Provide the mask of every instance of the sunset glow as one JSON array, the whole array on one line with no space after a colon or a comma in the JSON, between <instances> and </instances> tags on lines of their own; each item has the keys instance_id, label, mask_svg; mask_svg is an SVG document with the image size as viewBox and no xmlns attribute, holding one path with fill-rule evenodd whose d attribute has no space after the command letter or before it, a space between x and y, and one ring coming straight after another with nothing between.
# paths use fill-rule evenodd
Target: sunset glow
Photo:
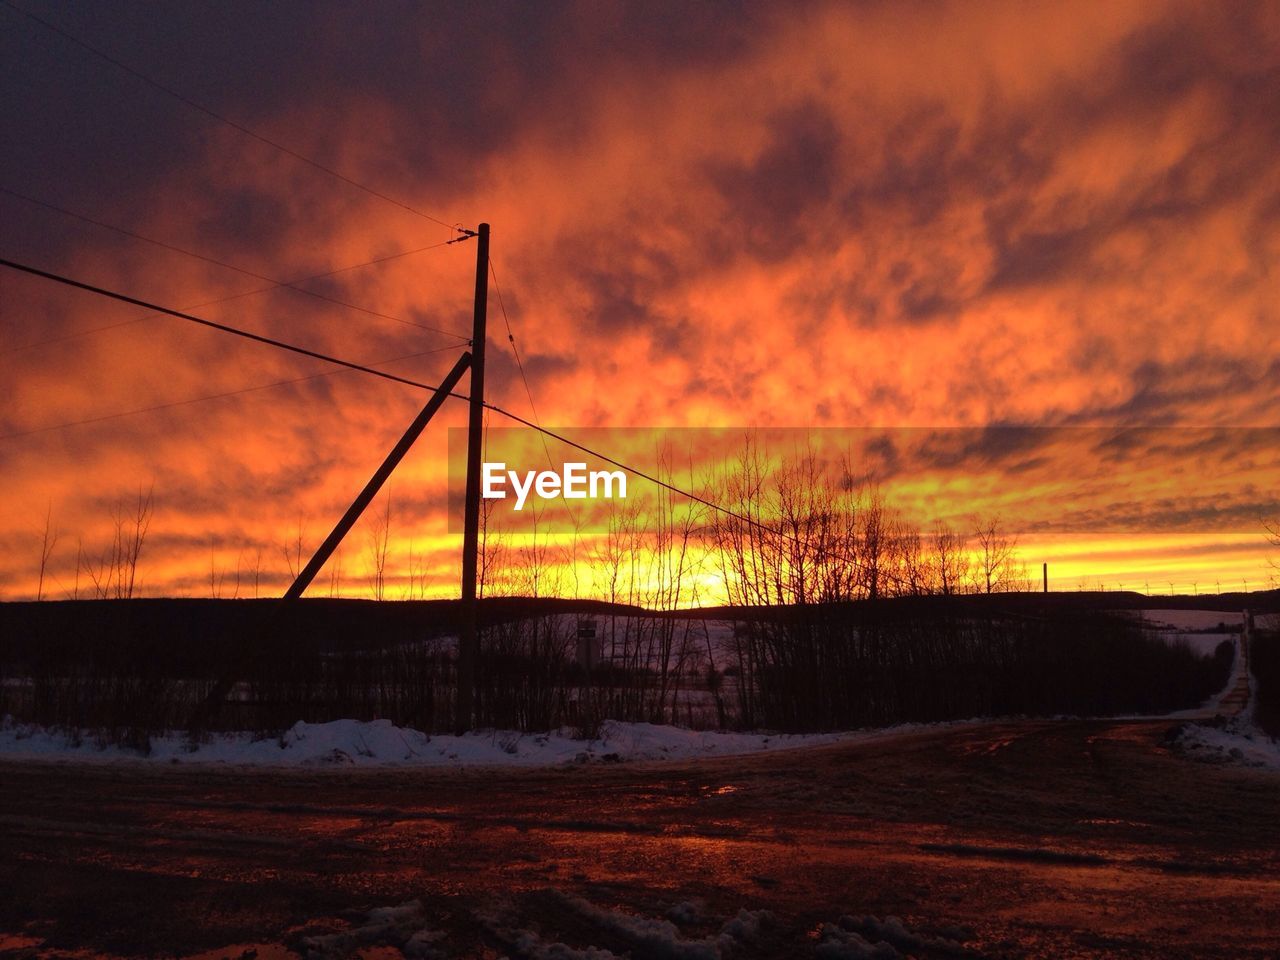
<instances>
[{"instance_id":1,"label":"sunset glow","mask_svg":"<svg viewBox=\"0 0 1280 960\"><path fill-rule=\"evenodd\" d=\"M304 27L275 8L197 7L180 27L140 5L63 7L27 0L24 9L150 78L151 84L11 8L0 8L5 145L0 154L0 256L434 385L467 346L476 250L443 224L493 224L487 399L549 427L655 434L679 428L908 431L1022 426L1039 430L1033 449L944 469L901 440L890 463L861 452L854 471L921 528L980 515L1010 517L1032 580L1048 562L1052 588L1188 593L1265 588L1276 574L1264 528L1277 498L1277 259L1280 255L1280 7L1262 4L745 4L733 15L704 6L535 5L484 9L315 7ZM147 596L277 596L341 514L425 401L424 393L0 269L0 600L94 595L93 574L140 494L154 499L137 592ZM448 521L449 429L466 425L466 404L447 403L308 595L370 596L373 545L386 527L389 597L457 596L461 540ZM601 535L587 530L578 545L556 540L554 592L601 595L590 561ZM1071 430L1141 429L1144 441L1113 462ZM383 195L377 197L177 100L158 85ZM690 604L724 599L710 559L690 573ZM700 488L711 460L702 446L669 466ZM1190 443L1190 429L1221 431L1213 443ZM654 456L619 440L610 456ZM46 517L52 545L40 584Z\"/></svg>"}]
</instances>

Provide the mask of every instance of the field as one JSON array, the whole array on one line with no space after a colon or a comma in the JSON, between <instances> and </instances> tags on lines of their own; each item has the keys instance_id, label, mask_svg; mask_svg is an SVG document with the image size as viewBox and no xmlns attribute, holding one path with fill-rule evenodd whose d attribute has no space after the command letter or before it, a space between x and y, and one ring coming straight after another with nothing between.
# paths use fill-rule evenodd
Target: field
<instances>
[{"instance_id":1,"label":"field","mask_svg":"<svg viewBox=\"0 0 1280 960\"><path fill-rule=\"evenodd\" d=\"M1101 633L1070 646L1090 693L1138 689L1105 679L1155 663L1195 680L1148 718L962 718L846 733L704 732L606 720L587 741L577 732L424 733L372 718L238 734L153 731L142 744L88 728L77 733L10 722L0 734L0 879L0 951L20 957L410 957L556 960L772 958L1265 958L1280 950L1280 751L1242 717L1214 718L1222 694L1245 679L1239 610L1166 609L1094 620L1100 598L1062 599L1052 631L1026 597L1006 600L998 618L974 604L957 621L946 607L940 624L962 623L977 652L1053 651L1062 631L1101 623ZM717 611L713 618L659 618L681 630L696 624L708 658L719 686L673 685L678 704L699 704L702 721L713 724L715 696L733 698L741 678L730 655L745 635L787 640L792 620L744 629L743 611ZM853 636L895 637L907 652L925 614L913 606L904 614L870 616ZM1027 704L1077 689L1023 667L1007 676L1034 680L1018 693ZM148 616L196 609L234 618L245 606L137 607ZM615 618L639 637L644 614L595 609L600 624ZM540 611L542 624L576 625L582 612ZM11 668L10 702L38 688ZM376 650L423 643L389 629ZM370 654L324 642L319 659ZM564 688L582 683L570 650ZM427 641L449 646L447 618ZM67 606L61 615L79 617L102 608ZM53 609L28 604L7 621ZM663 671L649 661L642 689ZM406 611L386 605L392 626Z\"/></svg>"},{"instance_id":2,"label":"field","mask_svg":"<svg viewBox=\"0 0 1280 960\"><path fill-rule=\"evenodd\" d=\"M681 764L589 764L534 771L300 772L7 763L0 772L0 885L13 893L0 902L0 925L17 955L198 956L339 956L546 957L999 957L1264 958L1280 950L1280 838L1274 773L1190 762L1166 742L1170 722L1024 721L928 730L883 740Z\"/></svg>"}]
</instances>

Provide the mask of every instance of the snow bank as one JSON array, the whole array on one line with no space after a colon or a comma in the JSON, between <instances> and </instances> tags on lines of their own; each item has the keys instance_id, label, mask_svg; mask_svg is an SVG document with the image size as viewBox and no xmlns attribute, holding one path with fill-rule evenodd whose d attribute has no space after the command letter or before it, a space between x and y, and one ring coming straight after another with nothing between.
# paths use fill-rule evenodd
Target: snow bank
<instances>
[{"instance_id":1,"label":"snow bank","mask_svg":"<svg viewBox=\"0 0 1280 960\"><path fill-rule=\"evenodd\" d=\"M545 734L524 734L508 731L479 731L461 735L429 735L382 720L368 722L341 720L317 724L299 722L279 737L257 738L249 734L216 734L195 745L182 733L151 737L149 753L104 743L87 733L74 733L15 723L8 717L0 725L0 758L67 760L103 762L199 763L278 767L338 766L342 767L502 765L539 766L575 763L677 759L750 753L893 735L913 727L855 733L795 735L693 731L669 726L606 721L597 740L574 740L567 729Z\"/></svg>"},{"instance_id":2,"label":"snow bank","mask_svg":"<svg viewBox=\"0 0 1280 960\"><path fill-rule=\"evenodd\" d=\"M1154 629L1165 629L1175 631L1210 631L1221 625L1230 628L1239 628L1243 620L1243 611L1226 611L1191 609L1144 609L1132 612Z\"/></svg>"},{"instance_id":3,"label":"snow bank","mask_svg":"<svg viewBox=\"0 0 1280 960\"><path fill-rule=\"evenodd\" d=\"M698 938L686 938L676 924L667 920L599 906L576 895L553 890L548 892L561 908L585 923L584 932L593 939L598 937L624 950L621 955L594 945L577 948L561 942L547 942L539 929L523 927L517 918L500 909L480 917L494 939L514 948L515 955L530 960L621 960L625 957L642 957L666 960L723 960L737 956L742 948L759 940L763 929L773 924L773 917L768 911L743 909L720 925L718 933Z\"/></svg>"},{"instance_id":4,"label":"snow bank","mask_svg":"<svg viewBox=\"0 0 1280 960\"><path fill-rule=\"evenodd\" d=\"M363 923L338 933L304 937L302 943L307 960L340 960L359 955L363 949L380 946L398 948L401 955L418 960L444 960L448 955L435 946L445 934L429 929L421 901L415 900L396 907L377 908L368 912Z\"/></svg>"},{"instance_id":5,"label":"snow bank","mask_svg":"<svg viewBox=\"0 0 1280 960\"><path fill-rule=\"evenodd\" d=\"M1240 716L1221 723L1186 724L1178 735L1177 744L1190 757L1207 762L1232 763L1280 771L1280 743L1252 724L1247 716Z\"/></svg>"},{"instance_id":6,"label":"snow bank","mask_svg":"<svg viewBox=\"0 0 1280 960\"><path fill-rule=\"evenodd\" d=\"M889 916L882 921L873 916L856 917L845 915L836 924L824 923L818 928L821 940L813 955L821 960L899 960L905 956L959 956L970 955L961 942L972 938L972 932L964 928L949 928L943 936L927 936L908 929L898 917Z\"/></svg>"}]
</instances>

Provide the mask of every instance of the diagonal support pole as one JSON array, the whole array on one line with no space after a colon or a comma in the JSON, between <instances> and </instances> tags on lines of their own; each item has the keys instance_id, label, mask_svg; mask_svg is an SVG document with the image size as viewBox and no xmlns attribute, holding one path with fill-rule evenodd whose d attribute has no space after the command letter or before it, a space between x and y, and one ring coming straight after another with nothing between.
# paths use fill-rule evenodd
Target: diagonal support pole
<instances>
[{"instance_id":1,"label":"diagonal support pole","mask_svg":"<svg viewBox=\"0 0 1280 960\"><path fill-rule=\"evenodd\" d=\"M472 353L464 352L425 406L345 513L285 593L283 600L299 599L369 504L375 497L385 482L472 363Z\"/></svg>"},{"instance_id":2,"label":"diagonal support pole","mask_svg":"<svg viewBox=\"0 0 1280 960\"><path fill-rule=\"evenodd\" d=\"M252 640L234 666L220 676L187 725L193 734L205 729L218 712L239 677L252 670L255 663L267 653L265 640L283 611L302 595L390 475L471 366L472 353L464 352L401 438L331 532L264 621L252 635Z\"/></svg>"}]
</instances>

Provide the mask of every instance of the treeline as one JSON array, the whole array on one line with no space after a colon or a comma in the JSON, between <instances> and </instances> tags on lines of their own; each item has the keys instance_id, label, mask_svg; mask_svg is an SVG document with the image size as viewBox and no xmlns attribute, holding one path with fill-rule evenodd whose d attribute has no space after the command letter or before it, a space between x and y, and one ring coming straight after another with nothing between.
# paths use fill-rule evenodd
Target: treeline
<instances>
[{"instance_id":1,"label":"treeline","mask_svg":"<svg viewBox=\"0 0 1280 960\"><path fill-rule=\"evenodd\" d=\"M625 608L491 600L482 605L481 655L477 667L476 726L539 732L564 726L591 737L605 718L719 728L807 731L986 716L1159 712L1197 705L1225 685L1232 661L1230 643L1208 658L1147 633L1133 620L1058 604L1043 609L971 597L827 604L736 612L731 631L711 630L706 620ZM298 603L273 622L270 601L125 601L22 605L25 622L3 604L6 641L0 648L0 711L22 721L96 732L105 740L145 748L151 734L186 727L229 667L238 679L218 714L200 732L227 728L274 734L299 721L384 718L431 733L452 730L456 689L455 604L315 600ZM583 621L595 626L595 639L579 636ZM260 642L266 655L246 658L246 649Z\"/></svg>"},{"instance_id":2,"label":"treeline","mask_svg":"<svg viewBox=\"0 0 1280 960\"><path fill-rule=\"evenodd\" d=\"M1273 737L1280 737L1280 630L1274 629L1257 629L1253 632L1250 653L1250 665L1256 685L1254 693L1254 721L1265 731Z\"/></svg>"},{"instance_id":3,"label":"treeline","mask_svg":"<svg viewBox=\"0 0 1280 960\"><path fill-rule=\"evenodd\" d=\"M800 731L979 716L1152 712L1195 706L1226 684L1231 650L1205 657L1149 634L1131 620L1048 603L1029 595L1013 538L992 518L974 518L964 534L942 523L916 530L873 488L854 483L850 466L803 455L774 466L748 444L739 460L704 488L720 511L661 490L655 500L614 509L604 534L595 538L505 537L486 519L481 558L481 625L476 673L475 725L535 731L568 725L590 736L603 719ZM277 731L299 720L386 718L430 732L452 728L457 677L456 625L449 605L310 600L292 604L269 622L260 614L181 618L168 626L146 619L149 601L130 600L151 502L140 496L133 513L119 513L110 585L101 618L69 631L38 619L0 639L0 710L36 722L108 730L112 736L142 743L149 733L190 723L220 680L235 679L217 715L202 714L198 726ZM544 606L550 597L599 595L595 637L583 639L576 616ZM713 599L727 599L734 609L732 634L713 638L704 621L677 614ZM385 583L389 504L374 544L379 583ZM407 611L394 624L377 609ZM224 609L253 610L254 600Z\"/></svg>"},{"instance_id":4,"label":"treeline","mask_svg":"<svg viewBox=\"0 0 1280 960\"><path fill-rule=\"evenodd\" d=\"M1171 644L1127 618L1095 611L1058 609L1038 615L958 603L920 605L883 603L858 605L857 609L792 608L790 617L739 625L733 641L741 675L739 714L744 724L793 731L882 725L906 721L936 721L981 716L1032 715L1100 715L1165 712L1197 705L1227 684L1234 648L1226 642L1207 658L1183 643Z\"/></svg>"},{"instance_id":5,"label":"treeline","mask_svg":"<svg viewBox=\"0 0 1280 960\"><path fill-rule=\"evenodd\" d=\"M285 616L274 616L279 601L227 601L166 599L123 599L0 604L0 712L24 721L102 731L109 739L144 740L149 733L185 727L218 679L230 672L239 680L217 720L220 727L268 731L285 728L299 719L320 720L343 716L377 716L398 693L378 681L389 670L369 667L371 661L395 661L403 690L398 698L416 706L430 685L417 690L427 672L419 666L455 617L448 603L414 602L395 604L320 599L292 605Z\"/></svg>"},{"instance_id":6,"label":"treeline","mask_svg":"<svg viewBox=\"0 0 1280 960\"><path fill-rule=\"evenodd\" d=\"M0 715L62 728L97 730L107 741L144 744L150 734L187 727L198 717L200 733L219 730L278 732L298 721L385 718L429 732L452 730L455 718L457 601L378 602L317 599L282 606L273 601L143 600L0 603ZM654 615L612 604L490 597L482 602L476 705L476 726L534 731L569 726L589 737L607 717L708 726L730 723L724 711L694 716L687 702L698 697L710 660L705 643L696 658L684 639L707 634L702 622ZM202 706L221 677L235 679L229 694L212 716L202 716ZM580 621L601 627L587 654L578 636Z\"/></svg>"}]
</instances>

